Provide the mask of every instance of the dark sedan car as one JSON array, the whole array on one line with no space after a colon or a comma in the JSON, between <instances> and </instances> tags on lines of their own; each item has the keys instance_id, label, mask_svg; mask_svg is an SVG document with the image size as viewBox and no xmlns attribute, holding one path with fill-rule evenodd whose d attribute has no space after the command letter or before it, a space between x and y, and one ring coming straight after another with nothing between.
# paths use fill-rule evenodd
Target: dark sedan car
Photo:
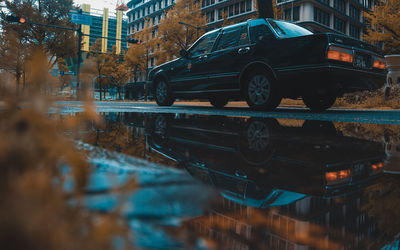
<instances>
[{"instance_id":1,"label":"dark sedan car","mask_svg":"<svg viewBox=\"0 0 400 250\"><path fill-rule=\"evenodd\" d=\"M158 105L163 106L171 106L176 98L190 99L199 98L206 98L216 107L222 107L230 100L246 100L249 106L257 109L272 110L278 106L282 98L297 98L301 97L306 105L313 110L320 111L331 107L337 98L345 93L363 90L372 90L382 87L385 81L386 69L385 61L378 47L338 34L314 34L308 30L292 23L270 19L255 19L208 32L198 39L188 51L182 50L181 57L150 70L148 86L153 93Z\"/></svg>"}]
</instances>

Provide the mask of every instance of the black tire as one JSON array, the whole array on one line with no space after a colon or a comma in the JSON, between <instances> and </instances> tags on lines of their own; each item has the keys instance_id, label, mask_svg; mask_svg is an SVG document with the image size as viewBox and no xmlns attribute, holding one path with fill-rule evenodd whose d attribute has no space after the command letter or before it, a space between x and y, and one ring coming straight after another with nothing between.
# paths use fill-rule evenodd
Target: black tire
<instances>
[{"instance_id":1,"label":"black tire","mask_svg":"<svg viewBox=\"0 0 400 250\"><path fill-rule=\"evenodd\" d=\"M274 110L280 103L282 99L282 96L276 81L267 71L261 69L257 69L250 73L244 80L244 86L243 90L245 98L247 103L251 108L263 110Z\"/></svg>"},{"instance_id":2,"label":"black tire","mask_svg":"<svg viewBox=\"0 0 400 250\"><path fill-rule=\"evenodd\" d=\"M229 99L226 97L213 97L209 99L210 102L213 107L218 108L222 108L228 103Z\"/></svg>"},{"instance_id":3,"label":"black tire","mask_svg":"<svg viewBox=\"0 0 400 250\"><path fill-rule=\"evenodd\" d=\"M175 101L171 94L168 84L166 80L162 78L158 78L155 82L154 87L154 97L156 101L156 103L160 106L171 106L174 102Z\"/></svg>"},{"instance_id":4,"label":"black tire","mask_svg":"<svg viewBox=\"0 0 400 250\"><path fill-rule=\"evenodd\" d=\"M336 96L327 94L323 95L317 95L303 96L302 98L305 105L313 111L315 111L319 112L324 111L329 108L332 107L336 100Z\"/></svg>"}]
</instances>

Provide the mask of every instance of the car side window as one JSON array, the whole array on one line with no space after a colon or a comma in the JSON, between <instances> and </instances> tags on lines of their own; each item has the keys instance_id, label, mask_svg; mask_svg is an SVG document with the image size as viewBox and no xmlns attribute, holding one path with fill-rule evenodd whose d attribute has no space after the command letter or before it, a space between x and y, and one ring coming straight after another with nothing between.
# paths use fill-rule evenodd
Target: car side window
<instances>
[{"instance_id":1,"label":"car side window","mask_svg":"<svg viewBox=\"0 0 400 250\"><path fill-rule=\"evenodd\" d=\"M190 52L190 57L194 57L211 52L214 43L219 33L220 32L214 32L210 34L203 37L190 49L189 54Z\"/></svg>"},{"instance_id":2,"label":"car side window","mask_svg":"<svg viewBox=\"0 0 400 250\"><path fill-rule=\"evenodd\" d=\"M272 32L267 25L261 24L251 27L250 26L251 41L252 43L256 43L261 40L265 37L269 36L273 36L273 34Z\"/></svg>"},{"instance_id":3,"label":"car side window","mask_svg":"<svg viewBox=\"0 0 400 250\"><path fill-rule=\"evenodd\" d=\"M237 26L225 29L220 39L216 48L216 50L221 50L229 48L238 47L236 46L244 45L249 43L249 38L247 30L247 25L240 25L242 26Z\"/></svg>"}]
</instances>

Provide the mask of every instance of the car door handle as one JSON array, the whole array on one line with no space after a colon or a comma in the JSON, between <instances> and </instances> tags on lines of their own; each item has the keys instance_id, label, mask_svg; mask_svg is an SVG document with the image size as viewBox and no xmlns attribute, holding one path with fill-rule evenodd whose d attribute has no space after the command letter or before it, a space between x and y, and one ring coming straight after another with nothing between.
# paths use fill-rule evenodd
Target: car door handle
<instances>
[{"instance_id":1,"label":"car door handle","mask_svg":"<svg viewBox=\"0 0 400 250\"><path fill-rule=\"evenodd\" d=\"M243 47L245 48L241 48L238 50L238 54L244 54L250 51L250 47Z\"/></svg>"}]
</instances>

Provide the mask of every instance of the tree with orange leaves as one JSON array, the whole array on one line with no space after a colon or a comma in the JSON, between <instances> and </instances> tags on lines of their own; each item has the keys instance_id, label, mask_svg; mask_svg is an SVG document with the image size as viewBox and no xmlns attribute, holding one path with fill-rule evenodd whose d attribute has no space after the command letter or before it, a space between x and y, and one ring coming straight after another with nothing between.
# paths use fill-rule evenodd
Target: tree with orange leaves
<instances>
[{"instance_id":1,"label":"tree with orange leaves","mask_svg":"<svg viewBox=\"0 0 400 250\"><path fill-rule=\"evenodd\" d=\"M372 43L378 43L380 42L384 44L384 50L386 54L396 54L400 53L400 0L381 0L374 6L370 12L366 12L364 15L368 22L367 31L364 37L365 40Z\"/></svg>"},{"instance_id":2,"label":"tree with orange leaves","mask_svg":"<svg viewBox=\"0 0 400 250\"><path fill-rule=\"evenodd\" d=\"M188 49L197 38L204 33L203 27L206 25L206 17L201 12L200 5L200 1L186 0L178 0L171 10L167 13L165 13L165 18L160 22L158 32L160 48L157 54L157 64L173 59L175 57L179 57L179 53L181 49ZM187 24L187 25L180 24L179 22ZM197 29L193 27L199 27Z\"/></svg>"}]
</instances>

